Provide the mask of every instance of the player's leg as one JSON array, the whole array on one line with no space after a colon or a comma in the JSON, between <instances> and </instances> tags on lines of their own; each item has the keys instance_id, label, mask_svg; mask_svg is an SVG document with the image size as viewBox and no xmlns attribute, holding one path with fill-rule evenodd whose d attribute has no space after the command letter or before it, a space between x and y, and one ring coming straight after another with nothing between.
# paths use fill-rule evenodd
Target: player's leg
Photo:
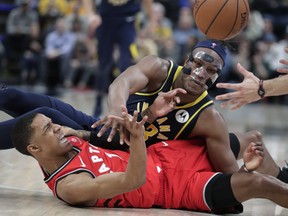
<instances>
[{"instance_id":1,"label":"player's leg","mask_svg":"<svg viewBox=\"0 0 288 216\"><path fill-rule=\"evenodd\" d=\"M267 175L258 173L251 173L239 172L233 174L231 178L231 187L234 195L237 201L242 202L254 198L264 198L269 200L283 207L288 208L288 185L277 179L272 176Z\"/></svg>"},{"instance_id":2,"label":"player's leg","mask_svg":"<svg viewBox=\"0 0 288 216\"><path fill-rule=\"evenodd\" d=\"M40 107L47 107L52 108L57 110L63 114L68 118L81 125L87 130L92 130L90 126L100 118L89 116L82 112L73 108L71 105L59 100L59 99L51 97L46 95L22 91L18 89L8 87L10 88L5 88L0 90L0 109L13 117L17 117ZM98 130L99 128L95 129Z\"/></svg>"},{"instance_id":3,"label":"player's leg","mask_svg":"<svg viewBox=\"0 0 288 216\"><path fill-rule=\"evenodd\" d=\"M235 136L236 135L240 145L240 149L238 159L242 158L244 150L251 142L257 142L261 141L264 149L264 154L263 161L261 165L256 171L263 174L267 174L276 177L280 180L286 183L288 183L288 169L284 168L280 169L278 165L276 163L267 149L265 145L262 141L262 136L260 132L255 130L244 133L235 133Z\"/></svg>"},{"instance_id":4,"label":"player's leg","mask_svg":"<svg viewBox=\"0 0 288 216\"><path fill-rule=\"evenodd\" d=\"M113 56L114 48L115 43L114 38L116 36L114 31L117 26L115 26L109 20L103 19L101 24L97 31L97 36L98 44L97 49L99 58L99 62L98 66L96 70L95 79L95 88L97 92L96 98L96 102L93 115L96 116L100 115L102 112L103 100L108 88L110 84L110 75L114 62Z\"/></svg>"},{"instance_id":5,"label":"player's leg","mask_svg":"<svg viewBox=\"0 0 288 216\"><path fill-rule=\"evenodd\" d=\"M233 213L241 213L241 203L242 203L253 198L264 198L269 200L273 202L286 208L288 207L288 185L271 176L257 173L238 172L233 174L219 174L213 177L209 182L205 190L205 198L208 204L214 213L218 214Z\"/></svg>"},{"instance_id":6,"label":"player's leg","mask_svg":"<svg viewBox=\"0 0 288 216\"><path fill-rule=\"evenodd\" d=\"M11 141L10 134L12 129L18 120L19 118L23 117L23 116L33 112L36 113L41 113L52 119L55 123L73 128L79 130L84 128L76 122L70 119L57 110L46 107L41 107L43 108L38 108L32 111L28 112L13 119L2 122L0 122L0 138L1 136L0 143L0 149L10 149L14 147Z\"/></svg>"},{"instance_id":7,"label":"player's leg","mask_svg":"<svg viewBox=\"0 0 288 216\"><path fill-rule=\"evenodd\" d=\"M135 24L133 20L129 21L126 21L121 24L120 32L118 34L119 44L119 48L120 54L118 62L118 66L121 72L122 72L133 63L133 59L135 58L136 59L137 58L137 54L135 42L136 35Z\"/></svg>"}]
</instances>

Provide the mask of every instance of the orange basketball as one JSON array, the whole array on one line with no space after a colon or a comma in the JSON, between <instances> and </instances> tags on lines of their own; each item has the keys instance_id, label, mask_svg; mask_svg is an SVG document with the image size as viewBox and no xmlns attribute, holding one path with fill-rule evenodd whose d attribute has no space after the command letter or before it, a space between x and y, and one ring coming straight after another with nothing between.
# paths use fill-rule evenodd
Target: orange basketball
<instances>
[{"instance_id":1,"label":"orange basketball","mask_svg":"<svg viewBox=\"0 0 288 216\"><path fill-rule=\"evenodd\" d=\"M195 2L193 5L193 16L196 24L200 31L202 31L209 39L226 40L231 39L237 35L244 29L247 24L249 19L250 9L248 0L195 0Z\"/></svg>"}]
</instances>

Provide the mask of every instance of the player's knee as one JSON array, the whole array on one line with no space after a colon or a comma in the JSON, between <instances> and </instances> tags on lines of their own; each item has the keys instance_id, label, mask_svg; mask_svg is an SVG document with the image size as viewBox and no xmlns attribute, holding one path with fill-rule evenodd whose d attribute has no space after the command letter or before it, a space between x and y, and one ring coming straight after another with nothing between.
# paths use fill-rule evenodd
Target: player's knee
<instances>
[{"instance_id":1,"label":"player's knee","mask_svg":"<svg viewBox=\"0 0 288 216\"><path fill-rule=\"evenodd\" d=\"M248 175L245 182L245 185L249 187L249 191L257 194L258 193L263 189L268 187L267 182L268 184L268 182L267 178L263 175L253 173L255 174L251 175Z\"/></svg>"},{"instance_id":2,"label":"player's knee","mask_svg":"<svg viewBox=\"0 0 288 216\"><path fill-rule=\"evenodd\" d=\"M40 113L49 117L49 115L52 111L54 109L52 109L48 107L39 107L41 108L36 108L34 111L38 113Z\"/></svg>"},{"instance_id":3,"label":"player's knee","mask_svg":"<svg viewBox=\"0 0 288 216\"><path fill-rule=\"evenodd\" d=\"M251 130L253 131L248 132L248 137L250 142L258 142L262 140L262 133L260 131L256 130Z\"/></svg>"}]
</instances>

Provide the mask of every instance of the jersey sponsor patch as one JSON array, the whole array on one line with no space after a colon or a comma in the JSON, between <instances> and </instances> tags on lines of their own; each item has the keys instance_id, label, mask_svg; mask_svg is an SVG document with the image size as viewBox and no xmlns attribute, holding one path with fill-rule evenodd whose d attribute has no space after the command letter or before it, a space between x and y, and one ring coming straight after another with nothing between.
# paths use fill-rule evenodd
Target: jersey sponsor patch
<instances>
[{"instance_id":1,"label":"jersey sponsor patch","mask_svg":"<svg viewBox=\"0 0 288 216\"><path fill-rule=\"evenodd\" d=\"M178 111L177 111L175 115L175 120L176 118L177 122L182 123L188 122L187 121L189 118L189 114L186 110L182 109Z\"/></svg>"}]
</instances>

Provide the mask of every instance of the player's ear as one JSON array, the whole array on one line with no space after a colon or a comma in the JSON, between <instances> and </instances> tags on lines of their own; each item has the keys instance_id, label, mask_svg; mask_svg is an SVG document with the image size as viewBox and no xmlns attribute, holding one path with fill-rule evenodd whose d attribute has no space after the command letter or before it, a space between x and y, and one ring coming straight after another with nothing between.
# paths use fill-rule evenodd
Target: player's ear
<instances>
[{"instance_id":1,"label":"player's ear","mask_svg":"<svg viewBox=\"0 0 288 216\"><path fill-rule=\"evenodd\" d=\"M32 154L40 151L40 150L39 146L35 144L32 144L32 143L27 146L27 151L31 153L30 154L34 155Z\"/></svg>"}]
</instances>

